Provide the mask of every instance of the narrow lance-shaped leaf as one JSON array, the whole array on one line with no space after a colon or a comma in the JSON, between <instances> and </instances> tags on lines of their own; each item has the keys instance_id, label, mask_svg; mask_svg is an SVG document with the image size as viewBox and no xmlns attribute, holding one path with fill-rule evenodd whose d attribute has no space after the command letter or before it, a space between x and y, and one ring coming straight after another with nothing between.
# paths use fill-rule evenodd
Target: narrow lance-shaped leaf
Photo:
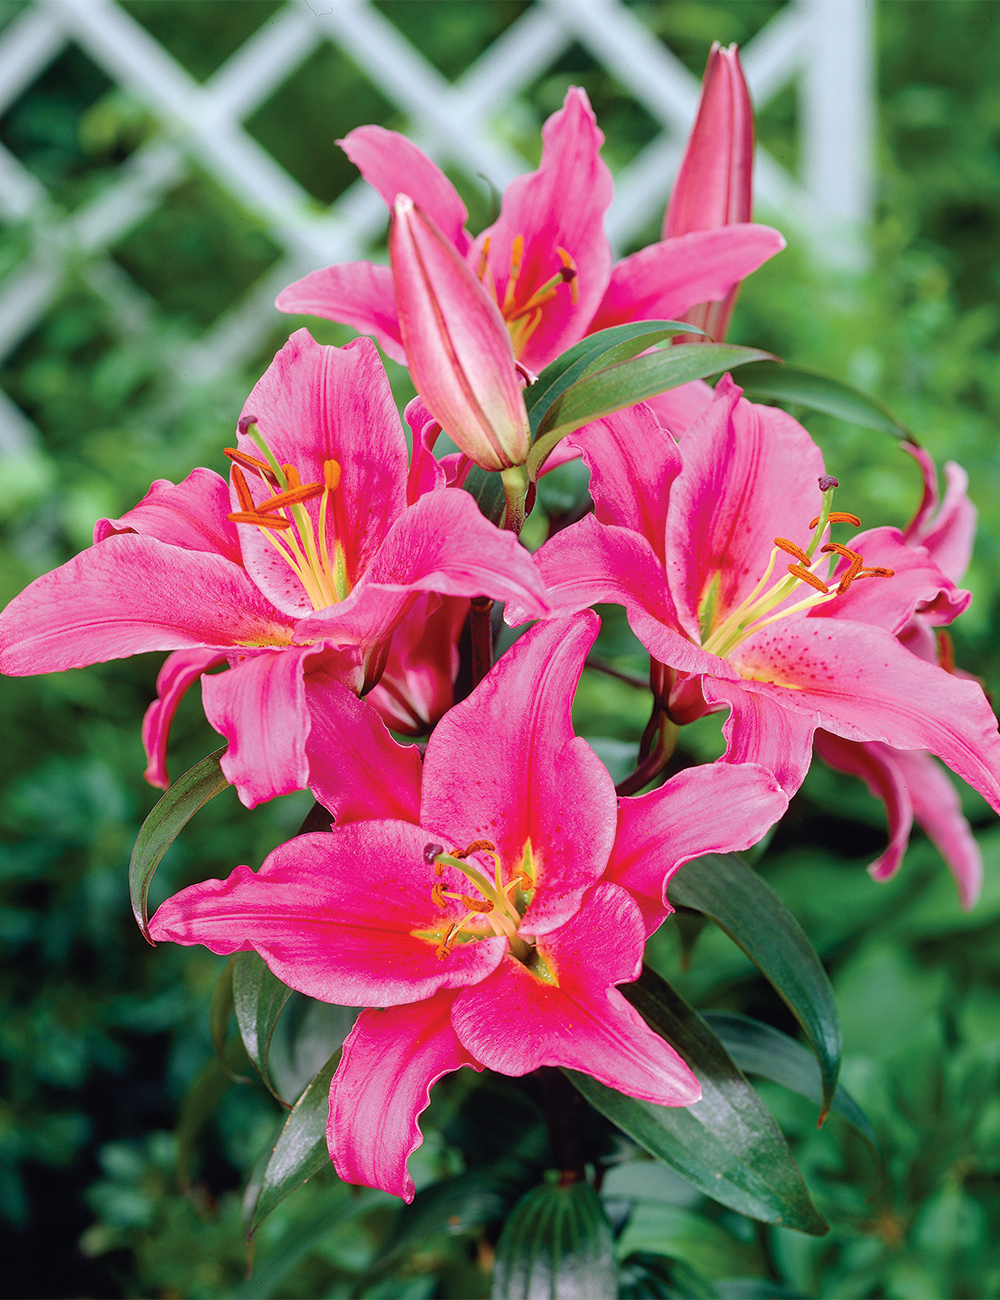
<instances>
[{"instance_id":1,"label":"narrow lance-shaped leaf","mask_svg":"<svg viewBox=\"0 0 1000 1300\"><path fill-rule=\"evenodd\" d=\"M564 436L595 420L692 380L707 377L749 362L771 359L771 354L755 349L726 344L680 344L631 358L582 377L562 393L550 406L529 451L526 466L530 478L534 480L551 451Z\"/></svg>"},{"instance_id":2,"label":"narrow lance-shaped leaf","mask_svg":"<svg viewBox=\"0 0 1000 1300\"><path fill-rule=\"evenodd\" d=\"M667 891L671 902L705 914L729 935L761 970L798 1019L818 1059L822 1080L821 1123L830 1109L838 1078L842 1046L841 1031L832 988L816 952L794 917L771 887L737 854L709 854L689 862L672 878Z\"/></svg>"},{"instance_id":3,"label":"narrow lance-shaped leaf","mask_svg":"<svg viewBox=\"0 0 1000 1300\"><path fill-rule=\"evenodd\" d=\"M683 1056L702 1084L703 1098L689 1107L661 1107L626 1096L581 1073L567 1071L575 1085L593 1106L653 1155L672 1166L702 1192L743 1214L818 1236L828 1228L813 1203L781 1133L761 1099L730 1058L715 1033L669 985L647 967L638 982L620 987L645 1020Z\"/></svg>"},{"instance_id":4,"label":"narrow lance-shaped leaf","mask_svg":"<svg viewBox=\"0 0 1000 1300\"><path fill-rule=\"evenodd\" d=\"M275 1027L281 1012L293 991L275 976L255 950L236 954L233 972L233 1002L242 1039L248 1055L267 1087L278 1100L283 1101L271 1082L268 1067L268 1054Z\"/></svg>"},{"instance_id":5,"label":"narrow lance-shaped leaf","mask_svg":"<svg viewBox=\"0 0 1000 1300\"><path fill-rule=\"evenodd\" d=\"M754 401L781 401L802 406L915 444L916 440L907 427L900 421L878 400L837 379L778 361L770 360L752 364L740 371L739 381L747 398Z\"/></svg>"},{"instance_id":6,"label":"narrow lance-shaped leaf","mask_svg":"<svg viewBox=\"0 0 1000 1300\"><path fill-rule=\"evenodd\" d=\"M153 808L142 825L131 858L129 872L130 897L134 916L144 937L151 945L156 946L149 932L147 911L149 886L156 869L166 851L198 810L230 784L221 773L220 759L226 750L224 746L203 759L172 784Z\"/></svg>"},{"instance_id":7,"label":"narrow lance-shaped leaf","mask_svg":"<svg viewBox=\"0 0 1000 1300\"><path fill-rule=\"evenodd\" d=\"M587 336L546 366L531 386L525 390L524 396L533 436L553 402L568 388L584 375L635 356L665 339L682 333L701 332L680 322L668 321L641 321L612 327Z\"/></svg>"},{"instance_id":8,"label":"narrow lance-shaped leaf","mask_svg":"<svg viewBox=\"0 0 1000 1300\"><path fill-rule=\"evenodd\" d=\"M342 1049L338 1048L325 1065L305 1088L288 1115L275 1143L263 1173L259 1194L248 1217L248 1234L252 1234L268 1214L288 1195L327 1164L329 1159L326 1137L331 1082L341 1058Z\"/></svg>"},{"instance_id":9,"label":"narrow lance-shaped leaf","mask_svg":"<svg viewBox=\"0 0 1000 1300\"><path fill-rule=\"evenodd\" d=\"M781 1085L819 1105L822 1095L820 1074L816 1060L806 1048L775 1027L739 1014L723 1012L704 1012L704 1019L719 1037L735 1064L746 1074L756 1075ZM841 1083L837 1085L831 1109L854 1127L865 1141L878 1163L881 1158L877 1140L865 1113Z\"/></svg>"},{"instance_id":10,"label":"narrow lance-shaped leaf","mask_svg":"<svg viewBox=\"0 0 1000 1300\"><path fill-rule=\"evenodd\" d=\"M210 1033L218 1060L233 1082L249 1083L249 1076L233 1073L229 1067L229 1057L231 1053L227 1051L227 1041L229 1024L234 1008L233 985L233 972L236 959L235 955L228 959L216 984L210 1008Z\"/></svg>"},{"instance_id":11,"label":"narrow lance-shaped leaf","mask_svg":"<svg viewBox=\"0 0 1000 1300\"><path fill-rule=\"evenodd\" d=\"M580 1300L603 1300L617 1294L617 1271L613 1236L601 1203L593 1189L582 1181L565 1186L543 1185L530 1190L516 1205L507 1220L498 1243L491 1290L494 1300L534 1300L538 1297L571 1296Z\"/></svg>"}]
</instances>

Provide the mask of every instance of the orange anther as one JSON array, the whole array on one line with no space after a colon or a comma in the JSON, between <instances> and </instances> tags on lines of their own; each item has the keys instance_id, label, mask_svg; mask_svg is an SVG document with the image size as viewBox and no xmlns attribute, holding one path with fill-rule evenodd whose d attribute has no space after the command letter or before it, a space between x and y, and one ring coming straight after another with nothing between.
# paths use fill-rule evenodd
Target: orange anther
<instances>
[{"instance_id":1,"label":"orange anther","mask_svg":"<svg viewBox=\"0 0 1000 1300\"><path fill-rule=\"evenodd\" d=\"M829 587L808 570L804 568L801 564L788 565L788 572L824 594L829 594Z\"/></svg>"},{"instance_id":2,"label":"orange anther","mask_svg":"<svg viewBox=\"0 0 1000 1300\"><path fill-rule=\"evenodd\" d=\"M243 512L255 512L255 505L244 475L239 465L234 462L232 466L231 477Z\"/></svg>"},{"instance_id":3,"label":"orange anther","mask_svg":"<svg viewBox=\"0 0 1000 1300\"><path fill-rule=\"evenodd\" d=\"M259 527L279 530L283 530L291 527L291 521L283 518L269 515L263 515L252 511L228 513L227 517L231 522L252 524Z\"/></svg>"},{"instance_id":4,"label":"orange anther","mask_svg":"<svg viewBox=\"0 0 1000 1300\"><path fill-rule=\"evenodd\" d=\"M342 473L340 464L334 459L324 460L324 480L325 486L329 491L334 491L338 488Z\"/></svg>"},{"instance_id":5,"label":"orange anther","mask_svg":"<svg viewBox=\"0 0 1000 1300\"><path fill-rule=\"evenodd\" d=\"M860 518L853 514L846 512L831 512L828 517L828 522L844 522L849 523L858 528L861 524ZM816 516L809 525L809 529L814 529L820 521L821 516Z\"/></svg>"},{"instance_id":6,"label":"orange anther","mask_svg":"<svg viewBox=\"0 0 1000 1300\"><path fill-rule=\"evenodd\" d=\"M532 890L534 887L534 882L530 875L521 868L515 875L515 880L522 885L525 890Z\"/></svg>"},{"instance_id":7,"label":"orange anther","mask_svg":"<svg viewBox=\"0 0 1000 1300\"><path fill-rule=\"evenodd\" d=\"M484 839L472 841L467 848L461 851L456 850L452 856L464 861L470 854L480 851L495 851L495 846L491 841Z\"/></svg>"},{"instance_id":8,"label":"orange anther","mask_svg":"<svg viewBox=\"0 0 1000 1300\"><path fill-rule=\"evenodd\" d=\"M894 570L880 566L872 566L861 570L857 577L861 578L877 576L884 577L889 577L894 576Z\"/></svg>"},{"instance_id":9,"label":"orange anther","mask_svg":"<svg viewBox=\"0 0 1000 1300\"><path fill-rule=\"evenodd\" d=\"M284 464L282 468L284 472L289 489L294 489L301 485L301 479L296 468L290 464Z\"/></svg>"},{"instance_id":10,"label":"orange anther","mask_svg":"<svg viewBox=\"0 0 1000 1300\"><path fill-rule=\"evenodd\" d=\"M295 504L320 496L324 490L324 486L319 482L295 487L288 491L280 493L258 505L257 510L262 513L274 512Z\"/></svg>"},{"instance_id":11,"label":"orange anther","mask_svg":"<svg viewBox=\"0 0 1000 1300\"><path fill-rule=\"evenodd\" d=\"M477 900L469 897L463 894L461 897L462 902L473 912L483 914L492 912L494 909L494 905L491 901Z\"/></svg>"},{"instance_id":12,"label":"orange anther","mask_svg":"<svg viewBox=\"0 0 1000 1300\"><path fill-rule=\"evenodd\" d=\"M264 478L273 486L278 487L278 481L274 473L267 464L235 448L223 448L224 453L231 461L236 462L245 468Z\"/></svg>"},{"instance_id":13,"label":"orange anther","mask_svg":"<svg viewBox=\"0 0 1000 1300\"><path fill-rule=\"evenodd\" d=\"M807 567L811 564L810 558L804 550L789 540L781 537L777 537L773 539L774 545L784 552L794 557L802 564Z\"/></svg>"},{"instance_id":14,"label":"orange anther","mask_svg":"<svg viewBox=\"0 0 1000 1300\"><path fill-rule=\"evenodd\" d=\"M953 642L949 633L943 629L938 628L936 631L939 666L949 673L954 674L956 668Z\"/></svg>"},{"instance_id":15,"label":"orange anther","mask_svg":"<svg viewBox=\"0 0 1000 1300\"><path fill-rule=\"evenodd\" d=\"M447 906L444 894L444 882L438 881L432 886L432 900L438 907L443 909Z\"/></svg>"},{"instance_id":16,"label":"orange anther","mask_svg":"<svg viewBox=\"0 0 1000 1300\"><path fill-rule=\"evenodd\" d=\"M477 275L480 281L482 281L487 267L490 244L490 237L488 234L484 240L479 259L477 271Z\"/></svg>"},{"instance_id":17,"label":"orange anther","mask_svg":"<svg viewBox=\"0 0 1000 1300\"><path fill-rule=\"evenodd\" d=\"M852 583L859 575L863 566L863 557L859 554L854 554L851 559L850 565L841 577L836 589L838 594L844 594L850 587Z\"/></svg>"},{"instance_id":18,"label":"orange anther","mask_svg":"<svg viewBox=\"0 0 1000 1300\"><path fill-rule=\"evenodd\" d=\"M858 553L839 543L829 542L821 547L821 553L834 553L838 554L852 562L861 558Z\"/></svg>"},{"instance_id":19,"label":"orange anther","mask_svg":"<svg viewBox=\"0 0 1000 1300\"><path fill-rule=\"evenodd\" d=\"M564 281L570 283L571 301L574 305L578 302L578 273L573 257L563 248L559 245L556 250L563 263L563 268L561 274Z\"/></svg>"}]
</instances>

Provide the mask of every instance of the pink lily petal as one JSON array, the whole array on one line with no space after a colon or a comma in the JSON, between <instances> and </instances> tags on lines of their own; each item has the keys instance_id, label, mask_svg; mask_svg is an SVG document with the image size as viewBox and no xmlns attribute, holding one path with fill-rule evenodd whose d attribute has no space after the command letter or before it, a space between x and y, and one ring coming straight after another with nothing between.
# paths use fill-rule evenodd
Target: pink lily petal
<instances>
[{"instance_id":1,"label":"pink lily petal","mask_svg":"<svg viewBox=\"0 0 1000 1300\"><path fill-rule=\"evenodd\" d=\"M306 706L303 673L306 661L318 653L313 646L289 646L276 650L258 650L230 656L231 668L226 672L202 678L203 709L211 726L228 740L228 748L221 761L222 770L247 807L307 786L310 768L306 758L306 738L311 720Z\"/></svg>"},{"instance_id":2,"label":"pink lily petal","mask_svg":"<svg viewBox=\"0 0 1000 1300\"><path fill-rule=\"evenodd\" d=\"M757 764L771 772L789 798L800 788L811 763L814 731L820 725L818 713L804 713L785 707L785 695L776 693L765 695L744 688L742 683L705 677L700 684L708 706L727 706L731 713L722 728L727 745L725 761L734 765Z\"/></svg>"},{"instance_id":3,"label":"pink lily petal","mask_svg":"<svg viewBox=\"0 0 1000 1300\"><path fill-rule=\"evenodd\" d=\"M177 708L183 695L204 672L226 661L226 655L217 651L196 649L176 652L169 656L159 672L156 683L157 697L147 709L142 726L142 738L148 761L144 776L147 782L155 787L166 789L170 783L166 761L166 755L170 728Z\"/></svg>"},{"instance_id":4,"label":"pink lily petal","mask_svg":"<svg viewBox=\"0 0 1000 1300\"><path fill-rule=\"evenodd\" d=\"M603 524L621 526L640 533L648 540L662 563L667 502L671 485L681 468L681 456L672 438L658 423L651 409L641 403L581 429L567 440L580 448L591 473L590 492L595 504L596 518Z\"/></svg>"},{"instance_id":5,"label":"pink lily petal","mask_svg":"<svg viewBox=\"0 0 1000 1300\"><path fill-rule=\"evenodd\" d=\"M598 152L604 140L584 90L571 86L562 107L547 120L542 130L543 152L538 171L516 178L504 193L500 218L476 240L468 259L476 265L486 240L490 240L487 261L500 304L508 293L515 238L523 237L523 255L511 306L504 316L524 305L559 272L563 264L557 249L565 249L578 273L572 289L568 284L558 287L555 297L544 304L539 322L517 356L529 368L537 372L585 334L607 286L612 254L604 229L604 216L613 196L613 181Z\"/></svg>"},{"instance_id":6,"label":"pink lily petal","mask_svg":"<svg viewBox=\"0 0 1000 1300\"><path fill-rule=\"evenodd\" d=\"M390 210L399 192L410 195L462 254L468 249L470 239L465 229L468 212L457 191L442 170L414 144L400 133L375 125L366 125L355 129L337 143L361 172L364 179L376 189Z\"/></svg>"},{"instance_id":7,"label":"pink lily petal","mask_svg":"<svg viewBox=\"0 0 1000 1300\"><path fill-rule=\"evenodd\" d=\"M430 892L436 876L423 857L429 834L420 827L396 821L366 821L294 838L270 854L257 874L245 866L238 867L226 881L210 880L188 887L162 904L149 926L154 939L203 945L220 954L255 948L278 978L307 995L343 1006L390 1006L419 1001L444 988L454 988L485 978L501 961L505 942L492 936L456 945L446 961L435 956L442 931L465 912L462 904L449 902L443 911L434 906Z\"/></svg>"},{"instance_id":8,"label":"pink lily petal","mask_svg":"<svg viewBox=\"0 0 1000 1300\"><path fill-rule=\"evenodd\" d=\"M699 607L714 580L719 579L714 627L750 593L766 569L777 535L802 545L811 538L808 525L820 511L819 477L824 473L821 454L805 430L784 411L747 402L729 376L722 377L712 407L684 433L682 471L673 484L666 533L666 569L680 624L692 639L700 641Z\"/></svg>"},{"instance_id":9,"label":"pink lily petal","mask_svg":"<svg viewBox=\"0 0 1000 1300\"><path fill-rule=\"evenodd\" d=\"M427 1105L432 1085L444 1075L467 1065L480 1072L483 1068L461 1045L451 1025L450 1016L455 993L444 989L421 1004L363 1010L343 1046L343 1057L331 1085L327 1135L330 1154L339 1177L347 1183L381 1188L411 1203L415 1190L405 1162L423 1139L416 1120Z\"/></svg>"},{"instance_id":10,"label":"pink lily petal","mask_svg":"<svg viewBox=\"0 0 1000 1300\"><path fill-rule=\"evenodd\" d=\"M714 389L703 380L694 380L646 400L660 424L678 440L689 426L705 412L714 399Z\"/></svg>"},{"instance_id":11,"label":"pink lily petal","mask_svg":"<svg viewBox=\"0 0 1000 1300\"><path fill-rule=\"evenodd\" d=\"M860 778L873 796L884 803L889 831L888 848L867 868L874 880L883 881L892 877L899 869L907 848L913 820L913 809L907 782L899 758L905 752L877 742L860 743L843 739L819 728L815 736L816 754L835 770ZM954 789L948 784L954 799Z\"/></svg>"},{"instance_id":12,"label":"pink lily petal","mask_svg":"<svg viewBox=\"0 0 1000 1300\"><path fill-rule=\"evenodd\" d=\"M639 797L620 799L617 836L606 878L627 889L641 909L648 933L652 933L672 910L666 891L673 874L691 859L710 852L726 853L751 848L784 813L789 802L772 773L756 765L716 763L687 769L670 778L663 786Z\"/></svg>"},{"instance_id":13,"label":"pink lily petal","mask_svg":"<svg viewBox=\"0 0 1000 1300\"><path fill-rule=\"evenodd\" d=\"M445 469L433 453L433 448L441 432L441 427L428 410L422 398L418 395L406 405L404 416L412 431L412 449L407 487L407 504L413 504L422 494L447 486Z\"/></svg>"},{"instance_id":14,"label":"pink lily petal","mask_svg":"<svg viewBox=\"0 0 1000 1300\"><path fill-rule=\"evenodd\" d=\"M421 764L419 753L415 745L400 745L390 735L369 699L359 700L353 692L336 680L313 673L305 679L305 696L310 722L306 744L309 771L308 786L319 802L334 814L338 824L386 817L416 823L419 819Z\"/></svg>"},{"instance_id":15,"label":"pink lily petal","mask_svg":"<svg viewBox=\"0 0 1000 1300\"><path fill-rule=\"evenodd\" d=\"M913 518L908 525L904 533L906 540L920 543L924 533L931 525L931 520L939 501L937 471L933 457L926 450L904 441L901 445L917 462L923 475L923 488L921 501Z\"/></svg>"},{"instance_id":16,"label":"pink lily petal","mask_svg":"<svg viewBox=\"0 0 1000 1300\"><path fill-rule=\"evenodd\" d=\"M454 682L459 669L458 641L469 612L468 599L423 592L418 595L406 616L394 633L386 665L378 684L366 696L367 702L378 711L389 727L404 734L419 735L426 734L454 703Z\"/></svg>"},{"instance_id":17,"label":"pink lily petal","mask_svg":"<svg viewBox=\"0 0 1000 1300\"><path fill-rule=\"evenodd\" d=\"M883 629L835 619L799 618L789 618L748 638L729 657L744 679L744 689L798 713L819 716L819 725L846 739L883 742L899 749L925 749L941 758L950 768L980 792L995 809L1000 810L1000 744L996 720L979 685L926 664Z\"/></svg>"},{"instance_id":18,"label":"pink lily petal","mask_svg":"<svg viewBox=\"0 0 1000 1300\"><path fill-rule=\"evenodd\" d=\"M557 534L536 553L536 563L556 612L570 613L597 603L618 603L624 606L633 631L657 660L685 672L717 674L735 680L739 676L725 661L705 652L674 630L677 620L661 564L648 540L630 529L601 525L593 515ZM516 603L504 613L512 626L533 616Z\"/></svg>"},{"instance_id":19,"label":"pink lily petal","mask_svg":"<svg viewBox=\"0 0 1000 1300\"><path fill-rule=\"evenodd\" d=\"M894 570L891 578L875 577L853 582L848 591L833 600L810 611L810 618L838 618L879 626L898 634L918 611L934 604L936 612L935 621L950 622L966 609L971 599L971 594L956 588L921 545L908 545L898 529L882 527L859 534L847 543L850 548L863 555L866 566L880 566ZM834 572L834 579L841 578L851 562L842 557Z\"/></svg>"},{"instance_id":20,"label":"pink lily petal","mask_svg":"<svg viewBox=\"0 0 1000 1300\"><path fill-rule=\"evenodd\" d=\"M934 627L924 612L915 617L902 629L897 634L897 639L907 650L935 666L939 665L939 646Z\"/></svg>"},{"instance_id":21,"label":"pink lily petal","mask_svg":"<svg viewBox=\"0 0 1000 1300\"><path fill-rule=\"evenodd\" d=\"M975 904L981 891L983 872L981 853L968 822L961 811L961 802L952 782L930 755L919 751L896 751L896 761L903 774L912 803L914 815L918 823L938 849L953 874L964 910L970 910Z\"/></svg>"},{"instance_id":22,"label":"pink lily petal","mask_svg":"<svg viewBox=\"0 0 1000 1300\"><path fill-rule=\"evenodd\" d=\"M115 659L146 651L286 644L292 639L289 623L259 592L243 569L223 557L201 551L186 550L135 534L113 535L31 584L0 613L0 671L12 675L31 675Z\"/></svg>"},{"instance_id":23,"label":"pink lily petal","mask_svg":"<svg viewBox=\"0 0 1000 1300\"><path fill-rule=\"evenodd\" d=\"M392 275L390 267L363 261L335 265L312 272L284 289L276 297L276 305L282 312L316 316L349 325L364 334L373 336L389 357L405 366L406 360L399 325Z\"/></svg>"},{"instance_id":24,"label":"pink lily petal","mask_svg":"<svg viewBox=\"0 0 1000 1300\"><path fill-rule=\"evenodd\" d=\"M724 50L716 41L711 48L704 76L700 104L683 159L679 168L663 224L664 238L739 222L749 222L752 212L752 181L754 142L754 122L753 109L735 45Z\"/></svg>"},{"instance_id":25,"label":"pink lily petal","mask_svg":"<svg viewBox=\"0 0 1000 1300\"><path fill-rule=\"evenodd\" d=\"M786 246L781 233L765 225L737 224L689 233L650 245L616 264L599 307L588 328L587 334L634 320L675 320L698 303L723 300L738 283Z\"/></svg>"},{"instance_id":26,"label":"pink lily petal","mask_svg":"<svg viewBox=\"0 0 1000 1300\"><path fill-rule=\"evenodd\" d=\"M944 467L947 485L944 500L933 525L926 530L920 540L935 561L948 576L958 582L967 569L972 555L978 512L967 496L968 475L964 469L955 462L947 462Z\"/></svg>"},{"instance_id":27,"label":"pink lily petal","mask_svg":"<svg viewBox=\"0 0 1000 1300\"><path fill-rule=\"evenodd\" d=\"M459 840L489 839L509 869L518 869L530 844L529 872L536 881L535 897L521 923L528 934L548 931L563 923L576 909L585 890L603 874L614 839L618 804L610 775L588 745L574 735L569 710L574 689L600 624L595 615L539 623L515 643L468 699L450 709L432 733L425 756L421 816L423 825L442 827Z\"/></svg>"},{"instance_id":28,"label":"pink lily petal","mask_svg":"<svg viewBox=\"0 0 1000 1300\"><path fill-rule=\"evenodd\" d=\"M389 250L403 339L412 378L428 409L461 450L486 469L500 470L523 464L531 437L510 337L495 302L446 237L408 195L400 194L394 203L389 235Z\"/></svg>"},{"instance_id":29,"label":"pink lily petal","mask_svg":"<svg viewBox=\"0 0 1000 1300\"><path fill-rule=\"evenodd\" d=\"M552 977L538 977L508 955L488 978L456 996L451 1019L460 1041L483 1065L517 1078L545 1064L580 1070L624 1093L661 1105L689 1105L701 1097L700 1085L680 1056L650 1028L612 984L635 980L640 972L644 929L638 907L622 888L601 882L588 893L579 910L564 925L543 937L537 947Z\"/></svg>"},{"instance_id":30,"label":"pink lily petal","mask_svg":"<svg viewBox=\"0 0 1000 1300\"><path fill-rule=\"evenodd\" d=\"M331 495L329 524L344 552L349 583L356 584L404 507L408 452L389 384L374 345L367 339L356 339L342 348L318 345L304 328L293 334L254 387L243 408L243 420L254 420L279 463L294 465L303 484L324 481L324 465L333 459L340 468L339 483ZM302 585L259 528L251 524L239 524L247 572L280 609L294 617L313 609ZM256 503L271 496L272 488L259 479L248 475L248 485ZM259 459L261 451L247 434L239 434L238 449ZM320 500L314 499L304 504L319 537ZM242 509L235 488L231 490L232 511Z\"/></svg>"},{"instance_id":31,"label":"pink lily petal","mask_svg":"<svg viewBox=\"0 0 1000 1300\"><path fill-rule=\"evenodd\" d=\"M121 533L138 533L178 547L221 555L235 564L243 565L237 528L226 517L230 509L228 485L222 477L209 469L195 468L182 483L175 485L167 480L156 480L140 503L119 519L101 519L94 525L94 544Z\"/></svg>"},{"instance_id":32,"label":"pink lily petal","mask_svg":"<svg viewBox=\"0 0 1000 1300\"><path fill-rule=\"evenodd\" d=\"M511 533L501 531L483 517L470 494L451 488L427 493L398 517L366 574L344 602L301 620L295 625L298 639L334 636L369 646L391 635L407 613L418 591L433 591L446 596L470 597L480 594L503 600L515 600L531 610L530 618L547 614L550 605L532 558Z\"/></svg>"}]
</instances>

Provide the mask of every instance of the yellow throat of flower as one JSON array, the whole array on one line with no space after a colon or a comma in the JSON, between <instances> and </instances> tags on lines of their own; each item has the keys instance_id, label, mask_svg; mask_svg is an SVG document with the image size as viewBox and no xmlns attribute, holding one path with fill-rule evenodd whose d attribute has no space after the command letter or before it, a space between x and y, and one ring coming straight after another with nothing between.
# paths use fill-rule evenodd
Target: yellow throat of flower
<instances>
[{"instance_id":1,"label":"yellow throat of flower","mask_svg":"<svg viewBox=\"0 0 1000 1300\"><path fill-rule=\"evenodd\" d=\"M223 449L232 462L231 477L242 509L227 515L233 523L254 525L297 577L315 611L321 610L344 599L351 589L344 548L338 537L340 466L334 458L324 461L324 481L303 484L294 465L280 465L254 423L248 420L240 426L261 450L264 459L260 460L234 448ZM255 504L246 477L249 471L272 488L273 495ZM313 521L305 503L320 497L318 528L314 528Z\"/></svg>"},{"instance_id":2,"label":"yellow throat of flower","mask_svg":"<svg viewBox=\"0 0 1000 1300\"><path fill-rule=\"evenodd\" d=\"M572 256L560 245L554 250L563 264L554 276L522 302L517 301L518 282L521 276L524 252L524 237L518 234L513 241L509 271L503 301L499 301L494 281L488 266L490 238L486 237L481 251L477 273L479 278L488 288L497 302L509 332L515 356L520 357L541 321L545 305L555 298L562 284L568 285L572 303L578 302L578 271Z\"/></svg>"},{"instance_id":3,"label":"yellow throat of flower","mask_svg":"<svg viewBox=\"0 0 1000 1300\"><path fill-rule=\"evenodd\" d=\"M769 561L763 576L748 596L717 625L716 612L721 576L716 574L704 592L698 610L703 650L725 658L746 638L786 616L807 611L844 594L856 580L873 577L892 577L895 571L879 566L865 567L863 556L849 547L833 542L819 543L832 522L845 522L860 528L861 520L854 514L831 511L833 493L838 484L836 479L825 475L819 482L823 492L821 513L809 525L812 537L805 548L786 538L776 537ZM793 563L787 565L787 576L771 581L779 551L793 558ZM834 587L829 584L830 572L838 557L846 558L850 563ZM813 593L782 609L777 608L804 586L811 588ZM826 565L826 579L816 571Z\"/></svg>"}]
</instances>

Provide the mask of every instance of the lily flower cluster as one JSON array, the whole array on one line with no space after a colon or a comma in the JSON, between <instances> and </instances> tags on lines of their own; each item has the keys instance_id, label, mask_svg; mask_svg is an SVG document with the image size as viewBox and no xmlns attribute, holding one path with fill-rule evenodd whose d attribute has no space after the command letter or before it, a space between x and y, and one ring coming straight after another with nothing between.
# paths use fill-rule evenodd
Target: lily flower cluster
<instances>
[{"instance_id":1,"label":"lily flower cluster","mask_svg":"<svg viewBox=\"0 0 1000 1300\"><path fill-rule=\"evenodd\" d=\"M750 222L753 120L735 50L712 49L700 111L658 242L613 266L603 218L613 193L594 113L578 88L544 126L541 166L508 187L497 222L473 239L463 203L443 173L406 138L376 126L355 129L342 146L390 207L389 267L358 263L316 271L280 294L279 307L347 322L408 366L419 395L407 410L410 450L374 343L322 346L297 330L250 393L227 449L228 477L200 467L179 484L159 480L130 512L96 524L93 547L30 585L0 616L0 670L11 675L56 671L151 650L169 651L143 729L150 783L166 788L169 727L182 694L200 680L206 719L228 742L221 768L247 806L308 787L334 824L284 843L260 867L192 885L163 903L149 927L153 937L229 953L256 949L278 979L312 997L362 1009L333 1080L327 1137L339 1176L413 1198L407 1164L434 1081L463 1066L519 1076L546 1064L574 1068L647 1103L682 1107L700 1098L698 1078L617 989L640 975L644 942L670 913L670 878L695 856L750 848L782 816L816 752L837 768L861 776L889 808L891 845L872 870L881 879L898 868L914 815L940 846L971 906L981 871L975 845L937 756L1000 811L1000 735L980 684L955 670L944 628L970 600L958 587L975 526L961 471L952 465L940 513L933 465L921 452L925 500L907 532L884 528L833 538L861 521L832 505L837 486L806 430L783 411L747 402L733 379L684 385L577 429L549 458L584 457L595 510L530 553L517 538L538 475L527 394L538 372L599 331L641 320L679 320L677 332L721 341L741 280L784 245L777 231ZM636 774L618 787L570 721L574 692L599 626L592 604L619 603L650 656L654 708ZM724 758L677 772L657 786L681 727L709 712L726 712ZM533 622L491 668L490 601L503 601L509 625ZM499 476L506 505L497 526L467 490L477 472ZM473 688L457 698L464 628L472 642ZM433 448L443 430L460 450L438 459Z\"/></svg>"}]
</instances>

